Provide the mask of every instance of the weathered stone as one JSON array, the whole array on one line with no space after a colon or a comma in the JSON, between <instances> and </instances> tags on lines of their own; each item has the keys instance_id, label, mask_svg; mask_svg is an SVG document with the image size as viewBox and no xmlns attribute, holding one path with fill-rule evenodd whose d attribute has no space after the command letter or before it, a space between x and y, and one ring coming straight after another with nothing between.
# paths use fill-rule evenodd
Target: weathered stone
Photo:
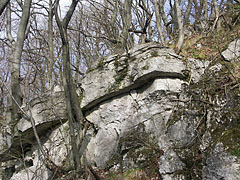
<instances>
[{"instance_id":1,"label":"weathered stone","mask_svg":"<svg viewBox=\"0 0 240 180\"><path fill-rule=\"evenodd\" d=\"M169 149L164 156L161 157L159 163L159 171L164 178L164 179L168 179L168 176L171 174L173 174L178 171L183 169L185 166L185 165L179 158L173 150Z\"/></svg>"},{"instance_id":2,"label":"weathered stone","mask_svg":"<svg viewBox=\"0 0 240 180\"><path fill-rule=\"evenodd\" d=\"M20 180L37 179L48 179L49 176L48 175L47 169L45 169L42 167L41 166L41 170L37 171L39 170L34 166L26 169L24 169L22 170L16 174L11 177L10 180Z\"/></svg>"},{"instance_id":3,"label":"weathered stone","mask_svg":"<svg viewBox=\"0 0 240 180\"><path fill-rule=\"evenodd\" d=\"M206 164L203 169L203 178L207 180L207 179L216 180L222 179L227 180L236 180L240 179L240 173L239 171L240 163L239 159L235 156L233 156L226 152L226 151L222 143L218 143L214 149L208 157L206 161Z\"/></svg>"},{"instance_id":4,"label":"weathered stone","mask_svg":"<svg viewBox=\"0 0 240 180\"><path fill-rule=\"evenodd\" d=\"M64 123L63 125L56 129L51 133L47 134L45 134L46 141L44 144L44 149L47 150L48 154L48 158L56 165L60 167L63 167L67 168L69 167L65 167L70 162L66 162L66 158L71 156L70 151L70 147L69 128L67 123ZM14 167L16 167L16 171L14 175L12 176L11 180L20 180L34 179L38 177L40 179L50 179L48 178L52 175L50 172L46 167L44 163L44 158L40 151L39 152L38 144L34 143L33 142L33 146L32 150L27 153L24 159L25 160L25 164L23 167L23 162L20 162L17 169L17 165ZM32 165L30 167L26 167L26 160L31 161L32 161Z\"/></svg>"},{"instance_id":5,"label":"weathered stone","mask_svg":"<svg viewBox=\"0 0 240 180\"><path fill-rule=\"evenodd\" d=\"M25 112L29 115L28 116L33 118L35 122L35 125L38 126L38 125L53 121L57 121L66 120L66 110L63 93L59 92L54 92L54 94L48 95L44 97L39 97L35 99L33 99L30 103L30 109ZM32 128L31 122L30 122L24 118L20 120L20 121L17 125L17 130L18 130L22 132ZM27 108L22 107L25 109Z\"/></svg>"},{"instance_id":6,"label":"weathered stone","mask_svg":"<svg viewBox=\"0 0 240 180\"><path fill-rule=\"evenodd\" d=\"M53 94L47 94L44 96L36 98L30 101L29 107L23 107L23 110L27 113L29 117L32 117L35 122L35 124L38 134L40 137L44 136L54 127L66 121L66 107L64 101L64 97L62 92L56 92ZM13 138L11 135L11 142L7 144L9 144L8 148L1 148L0 159L1 162L9 160L22 155L21 153L23 148L28 148L32 146L33 142L35 142L35 138L31 124L29 120L22 118L18 123L16 127L18 133Z\"/></svg>"},{"instance_id":7,"label":"weathered stone","mask_svg":"<svg viewBox=\"0 0 240 180\"><path fill-rule=\"evenodd\" d=\"M155 78L175 78L184 79L184 71L186 68L183 62L180 57L175 54L174 51L168 48L163 48L156 44L145 44L141 46L134 49L129 52L129 56L112 56L104 61L103 69L96 69L88 73L86 77L82 81L82 87L85 91L84 96L82 103L83 110L88 109L95 106L99 103L110 98L144 85L146 81L149 81Z\"/></svg>"},{"instance_id":8,"label":"weathered stone","mask_svg":"<svg viewBox=\"0 0 240 180\"><path fill-rule=\"evenodd\" d=\"M128 54L110 56L97 65L98 68L89 72L82 81L82 87L86 93L81 98L83 111L86 116L87 120L91 122L95 129L88 132L80 151L86 154L86 159L89 164L94 164L99 168L108 168L112 166L125 169L137 168L139 164L144 166L148 156L141 152L158 154L153 160L160 166L155 165L163 180L182 180L190 178L190 174L195 174L195 179L239 179L239 157L231 155L228 151L229 147L219 143L216 128L227 123L229 114L222 114L232 107L237 108L231 100L226 101L223 97L212 97L208 94L206 95L201 93L207 91L210 85L203 86L207 89L193 89L190 95L186 91L189 85L195 86L205 72L209 62L190 59L185 62L169 48L162 48L158 44L150 43L137 46L130 50ZM47 149L50 158L55 164L66 168L71 166L70 140L68 127L67 123L59 124L66 119L66 109L61 88L57 87L53 95L33 100L30 105L43 146ZM33 178L36 174L45 179L51 176L43 164L41 155L36 144L34 142L29 153L25 156L24 161L32 160L33 165L23 169L21 163L14 166L17 170L11 180L20 178L24 180L28 177ZM22 120L18 125L18 129L26 136L34 137L29 122ZM218 65L208 69L216 74L222 67ZM240 113L236 110L232 114L237 117ZM21 147L19 143L15 143L14 149ZM229 121L233 124L235 120L231 117ZM47 109L53 105L55 110ZM226 95L231 98L225 88ZM108 162L114 158L114 163ZM7 156L0 156L8 160ZM50 129L51 125L55 128ZM235 97L234 101L238 101Z\"/></svg>"},{"instance_id":9,"label":"weathered stone","mask_svg":"<svg viewBox=\"0 0 240 180\"><path fill-rule=\"evenodd\" d=\"M225 49L225 51L221 53L225 60L230 61L239 62L240 60L240 38L238 38L238 39L230 43L227 49L226 51Z\"/></svg>"},{"instance_id":10,"label":"weathered stone","mask_svg":"<svg viewBox=\"0 0 240 180\"><path fill-rule=\"evenodd\" d=\"M192 83L195 83L199 81L201 77L204 73L205 70L209 65L211 63L205 60L197 60L190 58L189 57L187 64L188 68L190 72L190 76L189 78L191 79L188 79L194 82Z\"/></svg>"},{"instance_id":11,"label":"weathered stone","mask_svg":"<svg viewBox=\"0 0 240 180\"><path fill-rule=\"evenodd\" d=\"M140 124L144 124L146 132L156 134L160 131L164 132L165 125L170 115L175 102L170 99L177 99L177 95L181 90L181 85L184 81L177 79L157 79L152 82L148 82L149 84L144 87L117 97L113 99L101 104L97 109L92 111L86 118L93 123L99 128L98 132L96 136L92 138L88 146L87 154L92 163L95 162L99 166L103 168L106 162L113 153L116 152L116 145L120 137L123 137L126 133L130 131Z\"/></svg>"}]
</instances>

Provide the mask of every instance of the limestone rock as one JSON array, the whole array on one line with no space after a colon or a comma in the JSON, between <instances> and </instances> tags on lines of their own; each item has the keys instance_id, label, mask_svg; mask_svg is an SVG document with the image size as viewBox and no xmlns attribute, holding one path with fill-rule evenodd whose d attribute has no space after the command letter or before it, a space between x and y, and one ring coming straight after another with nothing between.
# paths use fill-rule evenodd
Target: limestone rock
<instances>
[{"instance_id":1,"label":"limestone rock","mask_svg":"<svg viewBox=\"0 0 240 180\"><path fill-rule=\"evenodd\" d=\"M229 61L233 61L238 62L240 61L239 59L240 55L240 38L238 38L238 39L230 43L227 49L227 51L226 49L223 53L222 51L222 56L223 56L225 60Z\"/></svg>"},{"instance_id":2,"label":"limestone rock","mask_svg":"<svg viewBox=\"0 0 240 180\"><path fill-rule=\"evenodd\" d=\"M128 56L124 55L120 56L111 56L102 62L102 68L100 68L90 71L87 75L82 81L82 87L85 91L83 100L81 104L84 110L92 107L105 100L136 88L142 86L145 82L158 77L167 78L169 77L183 79L186 67L180 57L175 54L174 51L168 48L162 48L157 44L153 44L145 44L135 48L130 51Z\"/></svg>"},{"instance_id":3,"label":"limestone rock","mask_svg":"<svg viewBox=\"0 0 240 180\"><path fill-rule=\"evenodd\" d=\"M197 60L190 58L188 60L188 69L191 71L190 76L190 80L194 81L192 82L194 83L198 82L203 74L204 74L205 69L209 66L210 62L209 62L205 60Z\"/></svg>"},{"instance_id":4,"label":"limestone rock","mask_svg":"<svg viewBox=\"0 0 240 180\"><path fill-rule=\"evenodd\" d=\"M93 162L97 163L97 166L104 167L106 162L113 153L116 152L116 145L120 138L140 124L144 124L146 132L155 134L153 133L160 131L164 132L164 128L171 113L173 107L175 103L172 99L176 99L178 94L181 90L181 85L183 81L176 79L156 79L152 82L150 82L143 87L139 89L115 98L99 105L99 107L91 112L89 112L87 119L93 123L99 128L98 132L96 136L92 138L88 146L87 153L88 159Z\"/></svg>"},{"instance_id":5,"label":"limestone rock","mask_svg":"<svg viewBox=\"0 0 240 180\"><path fill-rule=\"evenodd\" d=\"M240 164L240 160L226 152L222 143L218 143L215 148L211 153L209 157L207 158L206 163L206 164L203 169L203 178L206 179L217 180L222 179L227 180L231 180L235 179L236 180L240 179L240 174L239 170Z\"/></svg>"},{"instance_id":6,"label":"limestone rock","mask_svg":"<svg viewBox=\"0 0 240 180\"><path fill-rule=\"evenodd\" d=\"M66 122L66 107L64 101L64 97L62 92L56 92L53 94L45 94L45 96L41 96L30 101L29 107L26 106L22 108L28 115L34 119L36 128L39 136L41 137L46 135L52 127L54 127L62 123ZM11 136L11 141L8 148L1 149L2 151L0 154L0 163L11 159L17 155L13 152L22 152L22 147L26 148L32 146L33 142L35 142L35 138L31 124L32 123L24 118L22 118L18 123L16 127L18 132L15 136ZM16 156L22 155L21 153ZM9 156L10 153L13 156Z\"/></svg>"},{"instance_id":7,"label":"limestone rock","mask_svg":"<svg viewBox=\"0 0 240 180\"><path fill-rule=\"evenodd\" d=\"M92 123L93 129L89 130L80 151L86 153L86 161L90 164L95 165L99 168L118 168L129 169L139 167L145 168L148 166L144 162L148 160L149 156L153 156L154 165L163 180L181 180L193 178L189 175L195 174L195 179L239 179L239 157L231 155L224 143L216 141L221 139L217 133L217 128L223 124L234 123L239 114L238 108L239 104L236 97L227 101L223 97L227 93L227 98L231 98L226 89L220 91L223 96L219 93L215 98L209 94L203 94L207 91L212 93L211 84L201 86L202 77L209 66L209 62L190 59L184 62L181 57L175 54L172 49L160 47L158 44L150 43L137 46L130 50L129 54L113 55L103 60L83 78L80 91L84 92L83 96L79 98L86 119ZM30 107L32 115L36 121L36 125L42 142L51 159L56 165L64 167L71 167L69 127L66 121L66 110L62 90L59 86L54 93L42 98L31 101ZM49 179L50 175L43 163L42 157L34 140L30 138L31 145L26 143L24 147L31 149L25 155L24 161L32 161L32 165L24 169L20 161L14 164L15 172L11 180L34 178L35 174L44 179ZM34 137L30 123L22 119L18 125L18 129L24 136ZM221 68L219 65L208 69L216 75ZM20 149L21 145L14 142L15 146L11 146L12 150ZM0 154L0 159L11 160L7 156ZM236 109L232 114L227 111L233 107ZM236 127L233 132L238 132ZM118 163L120 158L122 164ZM158 157L153 155L158 153Z\"/></svg>"},{"instance_id":8,"label":"limestone rock","mask_svg":"<svg viewBox=\"0 0 240 180\"><path fill-rule=\"evenodd\" d=\"M48 158L56 165L60 167L66 166L67 163L66 160L67 157L70 157L70 149L69 128L67 123L64 123L63 125L56 129L51 133L45 135L46 141L44 144L44 149L47 150L48 154ZM15 165L16 171L12 177L11 176L11 180L16 180L39 179L50 179L48 178L52 175L51 173L46 167L44 163L44 158L40 151L39 152L38 144L33 142L33 146L32 150L27 152L25 156L25 164L23 167L23 163L21 162L17 165ZM30 161L33 163L28 167L24 168L26 165L26 160Z\"/></svg>"},{"instance_id":9,"label":"limestone rock","mask_svg":"<svg viewBox=\"0 0 240 180\"><path fill-rule=\"evenodd\" d=\"M27 114L35 120L35 125L37 126L41 124L48 123L46 122L59 121L64 120L66 116L66 110L65 106L63 93L59 92L55 92L54 94L45 96L46 97L39 97L32 100L31 100L30 104L30 108L31 109L27 110ZM31 122L30 122L23 118L20 121L17 125L17 129L22 132L27 131L25 130L31 129ZM25 109L27 108L22 107Z\"/></svg>"}]
</instances>

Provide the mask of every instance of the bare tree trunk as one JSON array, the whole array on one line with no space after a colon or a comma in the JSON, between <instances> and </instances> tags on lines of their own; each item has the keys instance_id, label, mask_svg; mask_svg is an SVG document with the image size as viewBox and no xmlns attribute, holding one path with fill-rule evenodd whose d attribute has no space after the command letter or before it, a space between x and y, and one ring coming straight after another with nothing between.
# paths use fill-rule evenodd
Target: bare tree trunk
<instances>
[{"instance_id":1,"label":"bare tree trunk","mask_svg":"<svg viewBox=\"0 0 240 180\"><path fill-rule=\"evenodd\" d=\"M185 13L184 20L184 25L187 25L189 23L190 19L189 19L192 8L192 6L193 0L189 0L188 3L188 5Z\"/></svg>"},{"instance_id":2,"label":"bare tree trunk","mask_svg":"<svg viewBox=\"0 0 240 180\"><path fill-rule=\"evenodd\" d=\"M170 8L170 14L172 19L171 20L171 24L173 25L171 33L174 35L176 35L176 33L177 33L179 29L178 28L177 14L176 10L177 12L176 8L176 4L175 6L176 2L177 1L174 1L174 5L172 4L172 0L169 1L170 6L171 10Z\"/></svg>"},{"instance_id":3,"label":"bare tree trunk","mask_svg":"<svg viewBox=\"0 0 240 180\"><path fill-rule=\"evenodd\" d=\"M80 75L79 77L80 74L77 70L79 70L80 62L81 64L81 56L80 51L77 51L76 54L76 67L77 69L75 75L74 80L75 78L75 82L78 82L80 78L79 79ZM79 49L80 43L80 37L78 37L77 47L79 47L76 49Z\"/></svg>"},{"instance_id":4,"label":"bare tree trunk","mask_svg":"<svg viewBox=\"0 0 240 180\"><path fill-rule=\"evenodd\" d=\"M208 0L202 0L205 1L203 3L204 15L203 13L204 21L206 21L208 20Z\"/></svg>"},{"instance_id":5,"label":"bare tree trunk","mask_svg":"<svg viewBox=\"0 0 240 180\"><path fill-rule=\"evenodd\" d=\"M167 45L165 43L165 39L162 28L161 19L159 7L159 5L157 1L158 0L153 0L155 10L156 18L156 23L159 35L159 39L162 46L163 46Z\"/></svg>"},{"instance_id":6,"label":"bare tree trunk","mask_svg":"<svg viewBox=\"0 0 240 180\"><path fill-rule=\"evenodd\" d=\"M24 44L24 41L26 37L27 28L30 15L31 0L25 0L24 3L22 15L18 29L17 38L16 43L14 40L11 35L11 32L7 32L7 33L9 37L12 42L12 53L10 57L10 66L11 78L10 93L16 101L15 103L12 99L13 98L8 98L9 102L8 103L8 122L11 122L11 133L14 134L14 129L16 124L20 118L19 115L19 110L18 105L21 106L23 97L20 85L21 80L20 73L21 58ZM11 31L10 27L6 28ZM12 25L8 24L7 27Z\"/></svg>"},{"instance_id":7,"label":"bare tree trunk","mask_svg":"<svg viewBox=\"0 0 240 180\"><path fill-rule=\"evenodd\" d=\"M165 26L167 26L168 22L166 14L164 10L164 0L159 0L159 4L160 12L161 15Z\"/></svg>"},{"instance_id":8,"label":"bare tree trunk","mask_svg":"<svg viewBox=\"0 0 240 180\"><path fill-rule=\"evenodd\" d=\"M104 21L106 25L105 30L106 35L107 33L107 37L111 37L112 36L111 29L111 24L107 22L109 22L108 13L109 6L108 5L108 1L106 0L104 0L103 5L104 3L104 8L103 6L104 10L103 14L104 12L103 19L104 17L103 21Z\"/></svg>"},{"instance_id":9,"label":"bare tree trunk","mask_svg":"<svg viewBox=\"0 0 240 180\"><path fill-rule=\"evenodd\" d=\"M193 0L194 4L195 14L195 19L199 19L199 17L201 17L203 6L203 1L202 0L198 1L199 0ZM200 1L200 5L199 3Z\"/></svg>"},{"instance_id":10,"label":"bare tree trunk","mask_svg":"<svg viewBox=\"0 0 240 180\"><path fill-rule=\"evenodd\" d=\"M9 0L1 0L0 3L0 17L1 15L9 2L11 1Z\"/></svg>"},{"instance_id":11,"label":"bare tree trunk","mask_svg":"<svg viewBox=\"0 0 240 180\"><path fill-rule=\"evenodd\" d=\"M73 82L72 72L70 64L69 43L67 35L67 28L73 13L77 5L78 1L79 0L72 0L72 3L67 13L62 22L60 20L57 10L59 4L59 0L57 0L56 3L55 12L55 16L60 33L61 38L63 47L62 55L63 61L63 81L65 96L66 103L67 107L69 124L70 130L71 143L73 156L74 165L76 170L79 171L81 170L80 158L78 150L77 144L74 127L74 122L79 124L80 123L84 124L83 123L83 116L77 96L75 88ZM80 130L82 129L80 126Z\"/></svg>"},{"instance_id":12,"label":"bare tree trunk","mask_svg":"<svg viewBox=\"0 0 240 180\"><path fill-rule=\"evenodd\" d=\"M111 18L110 24L111 23L110 25L112 28L113 35L114 39L117 39L118 35L117 30L115 23L116 19L117 21L118 7L118 0L116 0L114 5L113 14Z\"/></svg>"},{"instance_id":13,"label":"bare tree trunk","mask_svg":"<svg viewBox=\"0 0 240 180\"><path fill-rule=\"evenodd\" d=\"M49 0L49 6L48 23L48 48L49 46L48 53L49 51L48 62L47 67L48 67L47 88L51 89L53 86L53 81L52 77L53 73L53 66L55 61L54 60L54 55L53 50L54 52L53 43L53 11L52 0Z\"/></svg>"},{"instance_id":14,"label":"bare tree trunk","mask_svg":"<svg viewBox=\"0 0 240 180\"><path fill-rule=\"evenodd\" d=\"M212 31L215 27L215 25L218 31L221 27L221 22L219 18L220 16L220 10L219 9L217 0L213 0L214 12L215 16L215 20Z\"/></svg>"},{"instance_id":15,"label":"bare tree trunk","mask_svg":"<svg viewBox=\"0 0 240 180\"><path fill-rule=\"evenodd\" d=\"M123 23L123 30L121 40L121 49L123 50L125 49L127 53L129 49L128 45L129 31L131 25L132 19L131 10L132 0L125 0L124 4L124 8Z\"/></svg>"},{"instance_id":16,"label":"bare tree trunk","mask_svg":"<svg viewBox=\"0 0 240 180\"><path fill-rule=\"evenodd\" d=\"M159 6L160 14L162 18L164 25L166 29L166 31L169 37L171 34L171 29L168 22L168 19L164 10L164 0L159 0Z\"/></svg>"},{"instance_id":17,"label":"bare tree trunk","mask_svg":"<svg viewBox=\"0 0 240 180\"><path fill-rule=\"evenodd\" d=\"M179 54L181 50L184 40L184 32L182 20L181 11L179 4L179 1L177 0L175 0L175 4L174 4L176 11L176 15L175 13L176 17L178 26L178 40L176 48L176 53L178 53Z\"/></svg>"},{"instance_id":18,"label":"bare tree trunk","mask_svg":"<svg viewBox=\"0 0 240 180\"><path fill-rule=\"evenodd\" d=\"M12 36L12 35L11 31L12 33L11 26L11 13L10 2L7 6L6 15L7 18L6 19L7 24L6 25L6 34L8 39L12 44L14 40Z\"/></svg>"}]
</instances>

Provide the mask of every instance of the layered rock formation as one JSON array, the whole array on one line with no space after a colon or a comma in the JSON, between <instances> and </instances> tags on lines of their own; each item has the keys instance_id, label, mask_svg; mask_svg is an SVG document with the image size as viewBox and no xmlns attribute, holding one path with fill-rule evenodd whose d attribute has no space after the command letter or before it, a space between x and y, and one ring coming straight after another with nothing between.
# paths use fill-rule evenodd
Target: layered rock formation
<instances>
[{"instance_id":1,"label":"layered rock formation","mask_svg":"<svg viewBox=\"0 0 240 180\"><path fill-rule=\"evenodd\" d=\"M220 64L210 64L209 62L191 59L185 59L175 54L173 50L165 48L153 43L138 46L130 50L128 54L116 55L100 60L96 67L90 70L82 80L81 91L79 100L87 120L94 125L89 131L83 144L87 162L100 168L124 170L138 168L149 169L149 171L157 171L160 179L240 179L239 168L240 163L239 158L239 135L234 134L239 132L239 89L234 89L222 91L219 83L221 79L221 71L226 72ZM44 147L47 151L51 160L58 166L67 168L71 167L70 155L69 134L62 90L58 90L54 95L50 94L30 106L33 118L37 121L36 125ZM41 157L36 143L32 142L21 145L19 137L15 137L15 142L0 154L1 160L5 162L5 175L8 168L15 168L15 173L11 178L12 180L32 178L37 179L47 179L50 175L41 161ZM18 130L22 132L20 134L28 142L33 140L32 129L25 120L21 120L18 125ZM30 158L33 164L29 167L24 167L22 162L28 162ZM19 156L15 156L14 151L20 151ZM32 135L27 137L26 133ZM16 157L9 156L10 153Z\"/></svg>"}]
</instances>

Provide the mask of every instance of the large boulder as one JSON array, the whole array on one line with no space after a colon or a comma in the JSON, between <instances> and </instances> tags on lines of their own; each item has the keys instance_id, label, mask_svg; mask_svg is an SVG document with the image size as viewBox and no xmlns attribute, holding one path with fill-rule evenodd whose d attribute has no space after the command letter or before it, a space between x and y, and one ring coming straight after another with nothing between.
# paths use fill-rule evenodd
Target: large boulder
<instances>
[{"instance_id":1,"label":"large boulder","mask_svg":"<svg viewBox=\"0 0 240 180\"><path fill-rule=\"evenodd\" d=\"M84 97L82 100L82 106L84 110L91 108L97 105L97 104L110 98L139 87L143 85L148 81L159 77L166 78L174 78L183 79L188 74L185 74L187 69L185 64L178 55L176 55L172 49L162 47L157 44L143 44L132 49L128 54L118 55L111 56L107 58L100 61L96 69L92 70L86 75L82 81L82 87L84 90Z\"/></svg>"},{"instance_id":2,"label":"large boulder","mask_svg":"<svg viewBox=\"0 0 240 180\"><path fill-rule=\"evenodd\" d=\"M236 125L239 114L239 97L235 91L234 86L223 90L221 84L225 82L220 73L226 74L222 66L218 64L208 68L210 62L191 59L186 60L174 53L172 49L162 47L154 43L138 45L126 54L110 56L99 61L97 65L86 74L82 81L79 100L86 118L92 125L83 143L85 148L80 149L86 156L86 160L89 164L106 169L118 169L122 170L136 168L148 169L150 171L156 171L163 180L191 179L240 179L238 171L239 165L239 130ZM43 145L47 151L51 160L59 167L71 168L69 127L66 121L66 109L61 88L46 98L32 100L31 111L36 122L36 126ZM32 160L32 165L24 169L22 164L8 166L16 169L11 180L27 177L34 178L35 174L44 179L50 178L51 174L44 165L36 143L32 143L31 148L26 152L24 161ZM30 134L33 138L33 132L30 123L22 119L18 125L18 130ZM54 111L47 108L53 106ZM22 147L18 144L14 143L17 147ZM223 87L229 87L230 83ZM1 156L8 160L7 156ZM37 172L32 174L29 172Z\"/></svg>"},{"instance_id":3,"label":"large boulder","mask_svg":"<svg viewBox=\"0 0 240 180\"><path fill-rule=\"evenodd\" d=\"M92 163L95 162L100 167L104 167L111 156L111 155L117 151L117 147L118 141L128 133L141 124L145 127L145 131L150 134L154 134L158 136L164 133L169 117L176 103L177 96L181 91L181 86L184 81L177 79L164 78L162 79L156 79L152 81L148 81L145 85L122 95L116 97L101 104L95 109L88 114L87 119L93 123L98 127L98 132L95 137L92 138L87 149L87 157Z\"/></svg>"}]
</instances>

